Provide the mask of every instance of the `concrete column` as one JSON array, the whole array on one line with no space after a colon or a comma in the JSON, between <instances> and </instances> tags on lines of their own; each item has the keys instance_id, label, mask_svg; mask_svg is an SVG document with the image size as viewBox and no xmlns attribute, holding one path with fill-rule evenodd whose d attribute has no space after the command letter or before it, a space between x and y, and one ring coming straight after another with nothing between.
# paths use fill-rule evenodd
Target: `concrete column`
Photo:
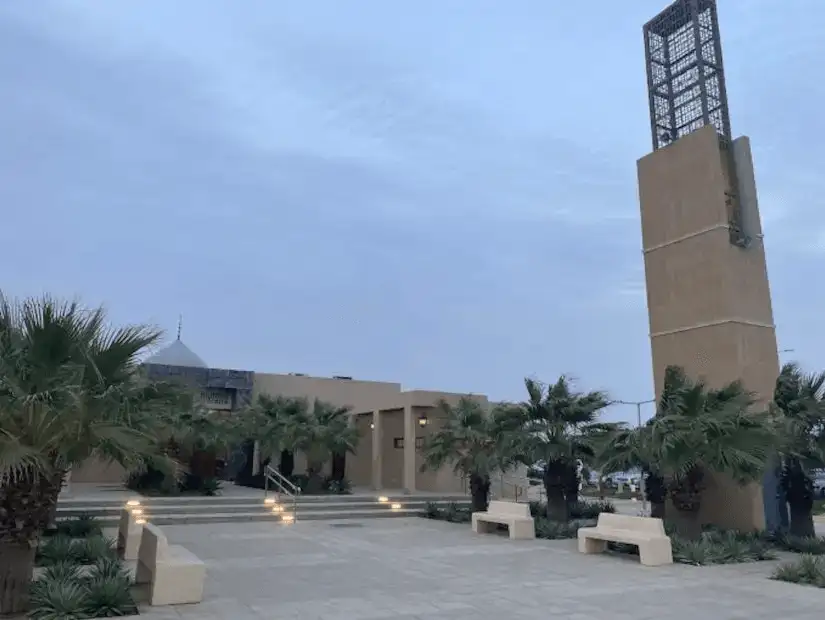
<instances>
[{"instance_id":1,"label":"concrete column","mask_svg":"<svg viewBox=\"0 0 825 620\"><path fill-rule=\"evenodd\" d=\"M403 476L404 492L409 494L415 492L416 488L416 431L417 421L413 415L412 406L408 405L404 407L404 440L403 463Z\"/></svg>"},{"instance_id":2,"label":"concrete column","mask_svg":"<svg viewBox=\"0 0 825 620\"><path fill-rule=\"evenodd\" d=\"M383 444L382 440L383 436L380 411L375 409L372 414L372 453L371 457L372 468L371 473L372 489L379 490L383 488L382 478L383 462L383 456L382 452Z\"/></svg>"}]
</instances>

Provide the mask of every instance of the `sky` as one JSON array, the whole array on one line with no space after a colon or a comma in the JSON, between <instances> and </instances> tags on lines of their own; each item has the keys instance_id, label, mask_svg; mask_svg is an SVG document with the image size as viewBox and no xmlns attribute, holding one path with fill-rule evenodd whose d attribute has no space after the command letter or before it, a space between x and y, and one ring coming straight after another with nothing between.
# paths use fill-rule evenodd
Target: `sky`
<instances>
[{"instance_id":1,"label":"sky","mask_svg":"<svg viewBox=\"0 0 825 620\"><path fill-rule=\"evenodd\" d=\"M183 341L212 366L401 382L405 388L484 393L495 399L521 399L525 375L551 382L566 373L581 390L604 389L615 399L645 400L653 394L635 162L651 150L641 25L667 5L664 0L565 2L557 0L431 0L401 1L141 0L6 0L0 3L0 203L2 207L0 285L5 294L78 296L87 304L105 304L114 323L156 323L173 338L181 314ZM825 304L825 151L821 59L825 57L825 5L819 0L719 0L732 132L752 138L777 330L784 361L797 360L810 369L825 369L825 337L819 329ZM634 408L616 406L609 416L633 420Z\"/></svg>"}]
</instances>

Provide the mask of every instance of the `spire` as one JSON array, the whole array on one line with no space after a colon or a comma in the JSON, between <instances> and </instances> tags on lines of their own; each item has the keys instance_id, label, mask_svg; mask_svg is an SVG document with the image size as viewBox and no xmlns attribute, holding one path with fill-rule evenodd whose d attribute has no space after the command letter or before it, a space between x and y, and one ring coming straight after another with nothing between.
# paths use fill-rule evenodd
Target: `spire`
<instances>
[{"instance_id":1,"label":"spire","mask_svg":"<svg viewBox=\"0 0 825 620\"><path fill-rule=\"evenodd\" d=\"M180 314L179 317L178 325L177 330L177 340L179 341L181 340L182 320L182 314Z\"/></svg>"}]
</instances>

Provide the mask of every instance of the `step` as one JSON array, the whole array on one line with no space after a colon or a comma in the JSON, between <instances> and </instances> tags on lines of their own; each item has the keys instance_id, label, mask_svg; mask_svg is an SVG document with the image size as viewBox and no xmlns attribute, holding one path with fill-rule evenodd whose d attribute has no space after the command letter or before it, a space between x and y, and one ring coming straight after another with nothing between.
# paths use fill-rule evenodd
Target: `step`
<instances>
[{"instance_id":1,"label":"step","mask_svg":"<svg viewBox=\"0 0 825 620\"><path fill-rule=\"evenodd\" d=\"M454 502L459 504L469 502L469 498L465 495L446 496L442 495L390 495L386 496L348 495L324 495L319 496L298 496L297 500L301 505L356 504L365 504L378 505L378 497L387 497L387 504L412 502L425 504L429 503L446 504ZM179 506L202 507L224 505L261 505L266 497L262 494L258 496L244 497L230 496L194 496L150 497L134 496L144 507ZM58 508L84 509L82 508L97 509L109 508L119 510L125 503L124 499L101 499L77 497L78 498L64 497L58 500ZM288 496L282 495L282 501L291 501ZM268 497L276 497L273 493Z\"/></svg>"},{"instance_id":2,"label":"step","mask_svg":"<svg viewBox=\"0 0 825 620\"><path fill-rule=\"evenodd\" d=\"M271 512L271 507L259 500L254 502L214 502L193 504L189 503L146 503L141 506L145 513L157 516L168 514L197 514L213 512L226 513ZM425 510L430 502L412 501L380 503L376 502L336 502L310 503L299 501L295 504L299 510L303 512L367 510L392 510L393 503L399 503L402 508L421 511ZM97 516L118 516L123 506L77 506L60 504L58 508L58 515L68 517L89 514ZM278 503L287 509L292 509L293 502L287 498ZM450 502L436 502L440 506L446 506ZM469 502L461 502L460 505L467 505Z\"/></svg>"},{"instance_id":3,"label":"step","mask_svg":"<svg viewBox=\"0 0 825 620\"><path fill-rule=\"evenodd\" d=\"M147 517L150 522L160 526L165 525L259 522L270 521L274 523L280 523L283 515L291 515L291 512L275 513L268 511L257 511L255 512L229 513L216 512L199 514L179 514L173 513ZM421 510L411 509L390 510L378 509L361 509L346 511L320 511L306 512L298 511L296 521L331 520L340 520L415 517L421 514ZM118 517L108 515L99 519L103 527L118 527ZM58 515L58 521L63 520L64 516Z\"/></svg>"}]
</instances>

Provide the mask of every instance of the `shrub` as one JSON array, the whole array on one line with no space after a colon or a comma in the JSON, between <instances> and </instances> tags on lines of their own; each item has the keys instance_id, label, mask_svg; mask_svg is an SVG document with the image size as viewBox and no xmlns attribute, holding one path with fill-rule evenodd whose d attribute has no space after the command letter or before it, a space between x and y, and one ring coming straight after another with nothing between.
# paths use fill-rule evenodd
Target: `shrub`
<instances>
[{"instance_id":1,"label":"shrub","mask_svg":"<svg viewBox=\"0 0 825 620\"><path fill-rule=\"evenodd\" d=\"M110 617L130 615L138 612L130 593L130 581L128 575L115 575L113 576L99 576L89 579L86 585L86 593L85 607L88 617Z\"/></svg>"},{"instance_id":2,"label":"shrub","mask_svg":"<svg viewBox=\"0 0 825 620\"><path fill-rule=\"evenodd\" d=\"M593 520L597 519L599 514L603 512L613 513L617 512L615 507L610 501L579 501L570 505L569 516L571 520ZM530 501L530 511L532 516L541 518L546 517L546 503L538 501Z\"/></svg>"},{"instance_id":3,"label":"shrub","mask_svg":"<svg viewBox=\"0 0 825 620\"><path fill-rule=\"evenodd\" d=\"M79 563L84 564L94 564L101 560L117 558L116 546L113 540L102 536L95 536L73 542Z\"/></svg>"},{"instance_id":4,"label":"shrub","mask_svg":"<svg viewBox=\"0 0 825 620\"><path fill-rule=\"evenodd\" d=\"M87 592L82 581L76 582L40 579L32 584L29 594L30 600L30 606L29 617L38 620L74 620L88 617L88 605Z\"/></svg>"},{"instance_id":5,"label":"shrub","mask_svg":"<svg viewBox=\"0 0 825 620\"><path fill-rule=\"evenodd\" d=\"M570 507L569 515L571 519L597 519L600 513L616 513L615 505L606 500L602 501L578 501Z\"/></svg>"},{"instance_id":6,"label":"shrub","mask_svg":"<svg viewBox=\"0 0 825 620\"><path fill-rule=\"evenodd\" d=\"M535 522L536 538L552 540L576 538L580 527L588 527L594 525L593 520L574 520L567 522L552 521L544 517L536 517Z\"/></svg>"},{"instance_id":7,"label":"shrub","mask_svg":"<svg viewBox=\"0 0 825 620\"><path fill-rule=\"evenodd\" d=\"M80 566L76 561L62 560L46 567L41 577L44 581L72 581L77 580L80 576Z\"/></svg>"},{"instance_id":8,"label":"shrub","mask_svg":"<svg viewBox=\"0 0 825 620\"><path fill-rule=\"evenodd\" d=\"M324 488L328 493L337 495L350 494L351 492L351 482L345 478L340 480L331 478L327 478L324 483Z\"/></svg>"},{"instance_id":9,"label":"shrub","mask_svg":"<svg viewBox=\"0 0 825 620\"><path fill-rule=\"evenodd\" d=\"M781 564L774 572L770 578L781 581L815 586L821 588L825 588L825 558L816 555L806 554L801 556L798 560Z\"/></svg>"},{"instance_id":10,"label":"shrub","mask_svg":"<svg viewBox=\"0 0 825 620\"><path fill-rule=\"evenodd\" d=\"M455 523L467 523L471 521L471 513L469 508L460 506L455 502L450 502L447 506L444 512L444 515L447 521Z\"/></svg>"},{"instance_id":11,"label":"shrub","mask_svg":"<svg viewBox=\"0 0 825 620\"><path fill-rule=\"evenodd\" d=\"M222 487L222 482L215 478L203 478L199 490L203 496L216 496L220 494Z\"/></svg>"},{"instance_id":12,"label":"shrub","mask_svg":"<svg viewBox=\"0 0 825 620\"><path fill-rule=\"evenodd\" d=\"M441 511L438 505L434 502L427 502L424 515L425 516L430 519L438 519L442 518Z\"/></svg>"},{"instance_id":13,"label":"shrub","mask_svg":"<svg viewBox=\"0 0 825 620\"><path fill-rule=\"evenodd\" d=\"M125 579L127 582L131 580L130 574L118 558L99 558L88 573L88 578L92 580L99 579L113 579L118 578Z\"/></svg>"},{"instance_id":14,"label":"shrub","mask_svg":"<svg viewBox=\"0 0 825 620\"><path fill-rule=\"evenodd\" d=\"M65 535L57 535L47 539L45 543L38 548L36 558L36 564L39 566L49 566L60 563L71 563L76 564L80 563L79 548L77 544L72 539Z\"/></svg>"},{"instance_id":15,"label":"shrub","mask_svg":"<svg viewBox=\"0 0 825 620\"><path fill-rule=\"evenodd\" d=\"M778 536L775 540L775 544L780 548L788 551L810 555L825 555L825 537L803 537L786 535L788 536Z\"/></svg>"},{"instance_id":16,"label":"shrub","mask_svg":"<svg viewBox=\"0 0 825 620\"><path fill-rule=\"evenodd\" d=\"M92 516L87 514L83 514L75 518L67 519L58 522L55 530L47 531L43 533L47 536L56 536L63 535L72 538L77 538L102 534L102 528L99 522Z\"/></svg>"}]
</instances>

